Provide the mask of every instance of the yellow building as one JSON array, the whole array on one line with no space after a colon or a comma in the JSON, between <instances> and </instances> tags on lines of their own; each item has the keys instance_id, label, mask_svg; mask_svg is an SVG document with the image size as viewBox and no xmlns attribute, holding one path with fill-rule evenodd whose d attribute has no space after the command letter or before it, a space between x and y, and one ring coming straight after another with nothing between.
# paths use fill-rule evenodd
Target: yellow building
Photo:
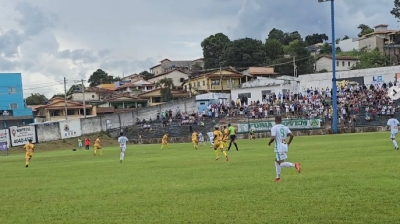
<instances>
[{"instance_id":1,"label":"yellow building","mask_svg":"<svg viewBox=\"0 0 400 224\"><path fill-rule=\"evenodd\" d=\"M239 88L242 83L243 74L237 71L231 70L220 70L204 74L194 77L189 78L184 84L183 86L186 91L194 93L215 92L229 92L233 89Z\"/></svg>"}]
</instances>

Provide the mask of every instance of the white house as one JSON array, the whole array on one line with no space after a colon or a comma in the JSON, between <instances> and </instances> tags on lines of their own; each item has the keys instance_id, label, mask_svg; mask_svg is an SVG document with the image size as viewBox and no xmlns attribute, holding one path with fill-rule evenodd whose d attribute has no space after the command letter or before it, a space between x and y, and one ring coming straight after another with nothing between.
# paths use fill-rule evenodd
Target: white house
<instances>
[{"instance_id":1,"label":"white house","mask_svg":"<svg viewBox=\"0 0 400 224\"><path fill-rule=\"evenodd\" d=\"M296 78L292 77L283 76L278 78L270 78L258 77L257 79L246 82L241 85L241 88L231 90L231 99L235 101L237 99L243 97L247 97L248 101L257 101L257 100L261 101L266 98L272 95L286 94L288 92L297 92L298 90L299 83Z\"/></svg>"},{"instance_id":2,"label":"white house","mask_svg":"<svg viewBox=\"0 0 400 224\"><path fill-rule=\"evenodd\" d=\"M167 72L157 75L152 78L148 80L148 82L155 83L161 80L161 79L168 78L172 79L174 86L179 87L177 86L181 86L184 82L186 80L189 78L189 74L183 72L179 70L173 70L168 72Z\"/></svg>"},{"instance_id":3,"label":"white house","mask_svg":"<svg viewBox=\"0 0 400 224\"><path fill-rule=\"evenodd\" d=\"M133 82L131 82L127 83L117 88L116 91L118 93L130 93L130 95L136 95L140 94L144 92L150 91L155 89L155 84L151 82L141 79L138 80Z\"/></svg>"},{"instance_id":4,"label":"white house","mask_svg":"<svg viewBox=\"0 0 400 224\"><path fill-rule=\"evenodd\" d=\"M340 51L346 52L355 50L359 50L359 39L357 38L352 38L344 40L339 41L339 43L335 46L338 47L342 50Z\"/></svg>"},{"instance_id":5,"label":"white house","mask_svg":"<svg viewBox=\"0 0 400 224\"><path fill-rule=\"evenodd\" d=\"M157 65L150 68L150 73L154 74L156 76L164 73L167 72L178 69L185 72L189 72L194 66L198 66L201 71L204 67L204 62L203 58L201 58L194 60L189 60L173 61L166 58L159 62L161 63Z\"/></svg>"},{"instance_id":6,"label":"white house","mask_svg":"<svg viewBox=\"0 0 400 224\"><path fill-rule=\"evenodd\" d=\"M113 96L114 92L115 91L111 90L95 87L88 87L90 88L85 88L85 90L83 94L81 91L77 91L66 97L69 99L69 100L77 102L83 102L84 100L89 103L92 102L92 103L101 102L106 98Z\"/></svg>"},{"instance_id":7,"label":"white house","mask_svg":"<svg viewBox=\"0 0 400 224\"><path fill-rule=\"evenodd\" d=\"M348 56L337 56L336 59L336 70L339 71L347 71L351 69L351 67L357 63L358 59L354 57ZM323 56L316 60L315 65L315 70L318 71L327 70L325 71L331 72L332 70L332 56Z\"/></svg>"}]
</instances>

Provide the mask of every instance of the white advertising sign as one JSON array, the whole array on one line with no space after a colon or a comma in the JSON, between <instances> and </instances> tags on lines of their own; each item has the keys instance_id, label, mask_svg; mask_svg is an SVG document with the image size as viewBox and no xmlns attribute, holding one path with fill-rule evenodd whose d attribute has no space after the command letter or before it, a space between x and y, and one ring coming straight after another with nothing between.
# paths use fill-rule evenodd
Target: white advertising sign
<instances>
[{"instance_id":1,"label":"white advertising sign","mask_svg":"<svg viewBox=\"0 0 400 224\"><path fill-rule=\"evenodd\" d=\"M80 119L75 119L73 120L61 121L59 122L61 137L63 139L78 137L82 135Z\"/></svg>"},{"instance_id":2,"label":"white advertising sign","mask_svg":"<svg viewBox=\"0 0 400 224\"><path fill-rule=\"evenodd\" d=\"M4 130L0 130L0 151L6 150L11 147L10 141L9 130L7 129L2 129Z\"/></svg>"},{"instance_id":3,"label":"white advertising sign","mask_svg":"<svg viewBox=\"0 0 400 224\"><path fill-rule=\"evenodd\" d=\"M9 128L11 140L11 146L19 146L24 145L31 139L33 143L36 143L36 133L35 126L25 126L21 127L11 127Z\"/></svg>"}]
</instances>

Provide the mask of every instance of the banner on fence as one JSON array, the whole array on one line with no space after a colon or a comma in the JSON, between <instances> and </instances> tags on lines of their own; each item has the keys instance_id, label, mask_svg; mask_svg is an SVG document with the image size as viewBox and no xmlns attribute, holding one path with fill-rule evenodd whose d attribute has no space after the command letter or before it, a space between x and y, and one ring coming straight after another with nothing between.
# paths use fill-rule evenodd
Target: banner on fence
<instances>
[{"instance_id":1,"label":"banner on fence","mask_svg":"<svg viewBox=\"0 0 400 224\"><path fill-rule=\"evenodd\" d=\"M2 129L4 130L0 130L0 151L2 151L6 150L10 147L11 147L10 141L9 130L7 129Z\"/></svg>"},{"instance_id":2,"label":"banner on fence","mask_svg":"<svg viewBox=\"0 0 400 224\"><path fill-rule=\"evenodd\" d=\"M60 121L59 124L61 136L62 139L72 138L81 136L82 132L81 130L81 126L80 119L73 119L75 120Z\"/></svg>"},{"instance_id":3,"label":"banner on fence","mask_svg":"<svg viewBox=\"0 0 400 224\"><path fill-rule=\"evenodd\" d=\"M307 129L320 128L321 126L321 121L318 119L312 119L310 120L292 120L282 121L282 124L286 126L290 129ZM250 130L253 129L254 131L261 132L270 131L271 129L275 124L275 122L252 122L248 123L239 123L238 126L238 133L244 133L249 132L249 127L250 125Z\"/></svg>"},{"instance_id":4,"label":"banner on fence","mask_svg":"<svg viewBox=\"0 0 400 224\"><path fill-rule=\"evenodd\" d=\"M18 146L25 145L31 138L33 143L36 143L36 133L35 126L25 126L21 127L10 127L9 130L10 132L11 146Z\"/></svg>"}]
</instances>

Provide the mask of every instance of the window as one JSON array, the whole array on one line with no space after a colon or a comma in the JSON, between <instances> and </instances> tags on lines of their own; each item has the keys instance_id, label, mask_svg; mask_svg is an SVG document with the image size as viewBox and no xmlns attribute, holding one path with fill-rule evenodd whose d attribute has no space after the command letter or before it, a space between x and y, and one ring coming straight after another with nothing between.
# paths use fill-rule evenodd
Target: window
<instances>
[{"instance_id":1,"label":"window","mask_svg":"<svg viewBox=\"0 0 400 224\"><path fill-rule=\"evenodd\" d=\"M227 80L227 84L229 88L231 88L235 87L235 80Z\"/></svg>"},{"instance_id":2,"label":"window","mask_svg":"<svg viewBox=\"0 0 400 224\"><path fill-rule=\"evenodd\" d=\"M18 109L18 107L17 103L10 103L10 109Z\"/></svg>"},{"instance_id":3,"label":"window","mask_svg":"<svg viewBox=\"0 0 400 224\"><path fill-rule=\"evenodd\" d=\"M197 87L200 87L200 82L197 82Z\"/></svg>"},{"instance_id":4,"label":"window","mask_svg":"<svg viewBox=\"0 0 400 224\"><path fill-rule=\"evenodd\" d=\"M75 114L74 110L67 110L67 115L75 115Z\"/></svg>"},{"instance_id":5,"label":"window","mask_svg":"<svg viewBox=\"0 0 400 224\"><path fill-rule=\"evenodd\" d=\"M55 110L50 112L50 116L60 116L60 111L59 110Z\"/></svg>"},{"instance_id":6,"label":"window","mask_svg":"<svg viewBox=\"0 0 400 224\"><path fill-rule=\"evenodd\" d=\"M211 85L220 85L220 80L212 80L211 83Z\"/></svg>"},{"instance_id":7,"label":"window","mask_svg":"<svg viewBox=\"0 0 400 224\"><path fill-rule=\"evenodd\" d=\"M348 67L352 66L351 65L350 61L349 63L348 61Z\"/></svg>"},{"instance_id":8,"label":"window","mask_svg":"<svg viewBox=\"0 0 400 224\"><path fill-rule=\"evenodd\" d=\"M92 95L93 100L95 97L95 95Z\"/></svg>"},{"instance_id":9,"label":"window","mask_svg":"<svg viewBox=\"0 0 400 224\"><path fill-rule=\"evenodd\" d=\"M11 94L15 94L16 92L16 88L14 87L9 87L8 89L8 93Z\"/></svg>"},{"instance_id":10,"label":"window","mask_svg":"<svg viewBox=\"0 0 400 224\"><path fill-rule=\"evenodd\" d=\"M344 67L345 66L345 62L343 60L342 62L342 66Z\"/></svg>"},{"instance_id":11,"label":"window","mask_svg":"<svg viewBox=\"0 0 400 224\"><path fill-rule=\"evenodd\" d=\"M251 98L251 93L239 93L238 96L238 98L246 97L247 98Z\"/></svg>"},{"instance_id":12,"label":"window","mask_svg":"<svg viewBox=\"0 0 400 224\"><path fill-rule=\"evenodd\" d=\"M205 81L203 81L203 86L205 86Z\"/></svg>"},{"instance_id":13,"label":"window","mask_svg":"<svg viewBox=\"0 0 400 224\"><path fill-rule=\"evenodd\" d=\"M338 67L339 65L339 61L338 60L336 64L337 64Z\"/></svg>"}]
</instances>

